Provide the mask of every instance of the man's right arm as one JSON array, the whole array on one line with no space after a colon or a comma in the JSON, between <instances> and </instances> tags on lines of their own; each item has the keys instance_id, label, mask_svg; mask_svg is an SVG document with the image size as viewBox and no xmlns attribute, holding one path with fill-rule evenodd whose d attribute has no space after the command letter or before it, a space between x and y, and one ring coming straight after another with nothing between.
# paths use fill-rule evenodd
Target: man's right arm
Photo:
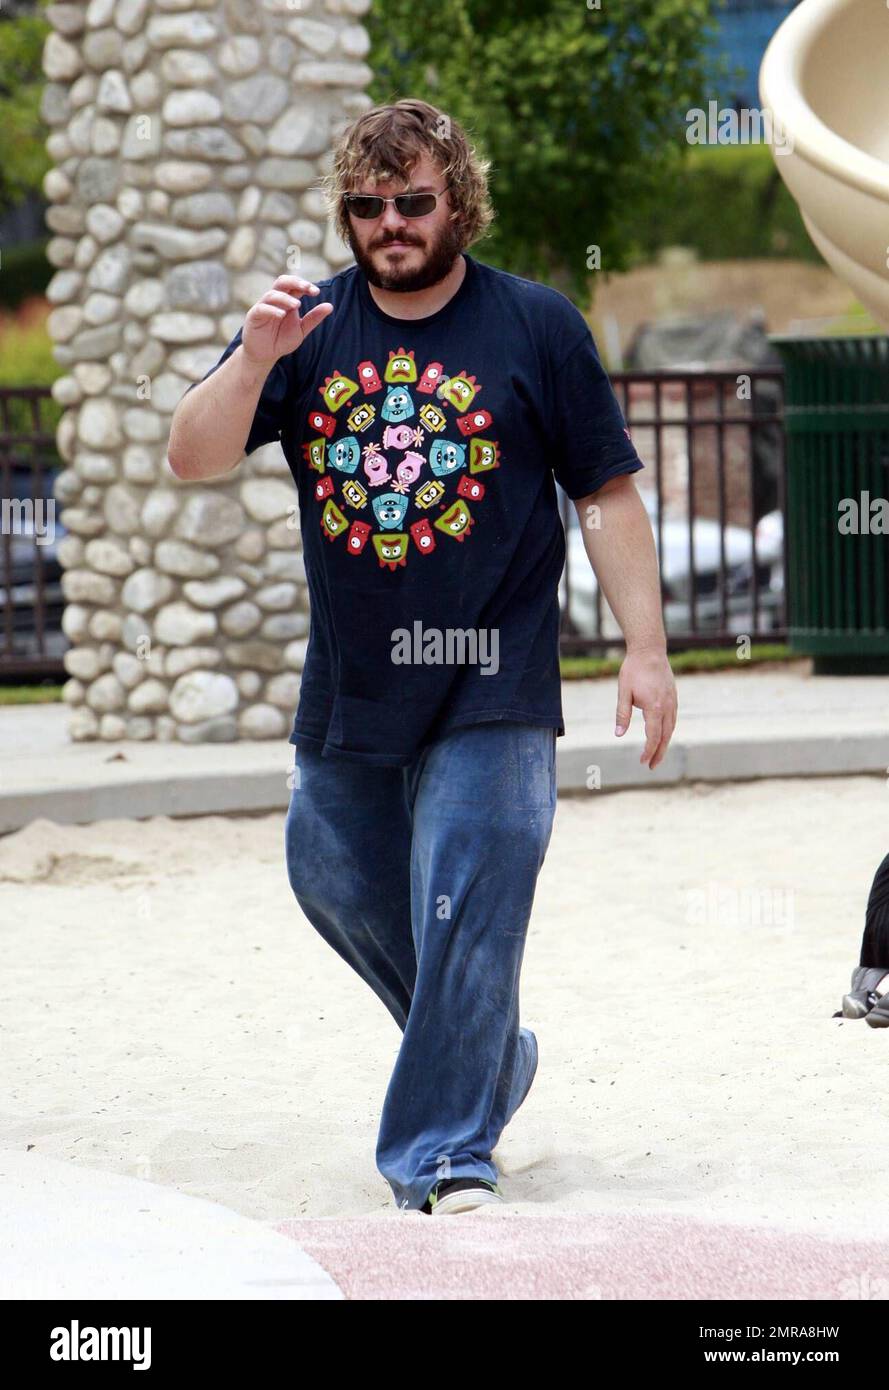
<instances>
[{"instance_id":1,"label":"man's right arm","mask_svg":"<svg viewBox=\"0 0 889 1390\"><path fill-rule=\"evenodd\" d=\"M262 390L272 366L253 363L246 357L241 343L224 363L184 396L174 411L168 449L168 459L173 473L182 480L195 481L216 477L231 471L241 460Z\"/></svg>"},{"instance_id":2,"label":"man's right arm","mask_svg":"<svg viewBox=\"0 0 889 1390\"><path fill-rule=\"evenodd\" d=\"M167 459L174 474L184 481L198 481L216 477L232 471L242 457L265 382L279 358L296 350L310 333L333 310L331 303L321 303L300 318L300 295L320 293L317 287L302 278L288 275L277 278L271 290L249 310L244 323L241 343L226 361L191 390L178 403L172 417Z\"/></svg>"}]
</instances>

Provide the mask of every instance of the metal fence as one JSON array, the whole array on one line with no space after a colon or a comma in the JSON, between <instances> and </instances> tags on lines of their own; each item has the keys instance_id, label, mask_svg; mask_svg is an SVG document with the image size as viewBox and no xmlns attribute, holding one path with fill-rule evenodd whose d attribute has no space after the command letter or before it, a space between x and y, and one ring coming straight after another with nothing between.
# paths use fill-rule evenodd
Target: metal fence
<instances>
[{"instance_id":1,"label":"metal fence","mask_svg":"<svg viewBox=\"0 0 889 1390\"><path fill-rule=\"evenodd\" d=\"M779 369L742 371L707 370L622 372L610 376L645 469L634 476L648 507L657 544L668 645L674 650L695 646L730 645L740 633L759 640L786 640L785 469L783 415L783 372ZM0 677L63 676L61 569L55 552L61 528L54 516L53 483L61 465L54 440L58 409L47 387L0 389ZM571 502L561 494L562 512L568 543L561 589L562 613L561 650L566 654L620 649L621 632L598 587L584 547L582 525Z\"/></svg>"},{"instance_id":2,"label":"metal fence","mask_svg":"<svg viewBox=\"0 0 889 1390\"><path fill-rule=\"evenodd\" d=\"M62 655L67 644L61 630L62 610L61 573L56 550L59 533L53 489L55 477L61 467L54 438L59 411L48 387L0 388L0 678L45 676L63 677Z\"/></svg>"},{"instance_id":3,"label":"metal fence","mask_svg":"<svg viewBox=\"0 0 889 1390\"><path fill-rule=\"evenodd\" d=\"M634 477L648 509L657 546L666 631L670 649L732 645L739 635L777 642L786 640L785 469L782 369L618 371L610 375L637 450L646 467ZM561 587L562 615L561 647L564 654L591 653L622 646L621 632L596 582L585 550L582 524L598 525L597 517L579 518L572 502L562 493L562 513L568 545Z\"/></svg>"}]
</instances>

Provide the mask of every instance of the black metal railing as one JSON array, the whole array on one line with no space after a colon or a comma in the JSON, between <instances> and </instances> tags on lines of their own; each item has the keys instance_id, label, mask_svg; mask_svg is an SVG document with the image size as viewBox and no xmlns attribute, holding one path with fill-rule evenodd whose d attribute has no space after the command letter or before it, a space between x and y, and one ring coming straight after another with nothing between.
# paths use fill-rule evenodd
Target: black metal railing
<instances>
[{"instance_id":1,"label":"black metal railing","mask_svg":"<svg viewBox=\"0 0 889 1390\"><path fill-rule=\"evenodd\" d=\"M671 649L732 644L740 632L758 640L786 640L785 464L782 371L778 369L721 370L616 372L610 376L645 469L634 476L649 508L658 551L668 642ZM54 440L59 409L47 387L0 388L0 676L63 676L61 571L55 548L62 532L53 495L55 477L61 466ZM562 615L561 649L566 654L619 649L623 639L598 587L584 549L581 527L572 503L560 495L568 546L561 587ZM756 540L761 524L768 526L766 542Z\"/></svg>"},{"instance_id":2,"label":"black metal railing","mask_svg":"<svg viewBox=\"0 0 889 1390\"><path fill-rule=\"evenodd\" d=\"M56 549L61 532L54 492L55 477L62 467L56 447L55 426L60 412L48 387L0 387L0 677L64 676L62 657L67 644L61 629L62 611L61 572Z\"/></svg>"},{"instance_id":3,"label":"black metal railing","mask_svg":"<svg viewBox=\"0 0 889 1390\"><path fill-rule=\"evenodd\" d=\"M732 645L740 634L780 643L786 639L785 457L783 418L783 372L780 368L706 369L614 372L610 376L637 450L646 468L634 476L650 514L657 547L665 622L670 649ZM561 647L564 654L592 653L622 646L622 635L598 587L585 552L580 522L573 505L563 493L560 500L568 545L560 593L562 605Z\"/></svg>"}]
</instances>

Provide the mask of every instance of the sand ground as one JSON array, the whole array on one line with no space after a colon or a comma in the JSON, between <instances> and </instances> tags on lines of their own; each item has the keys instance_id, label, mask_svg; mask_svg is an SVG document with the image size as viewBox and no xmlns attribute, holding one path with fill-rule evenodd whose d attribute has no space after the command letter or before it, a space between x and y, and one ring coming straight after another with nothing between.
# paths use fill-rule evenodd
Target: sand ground
<instances>
[{"instance_id":1,"label":"sand ground","mask_svg":"<svg viewBox=\"0 0 889 1390\"><path fill-rule=\"evenodd\" d=\"M522 1019L538 1033L541 1060L535 1086L494 1153L516 1212L670 1213L826 1233L877 1236L889 1223L885 1201L889 1124L880 1089L889 1059L889 1033L833 1018L858 953L865 901L874 870L889 848L888 789L882 777L759 782L581 796L561 801L535 904L522 977ZM133 1175L213 1200L258 1220L392 1213L391 1197L373 1158L377 1118L401 1034L380 1003L313 931L292 900L283 865L283 815L103 823L73 828L40 821L0 841L0 1148L27 1149L99 1170Z\"/></svg>"}]
</instances>

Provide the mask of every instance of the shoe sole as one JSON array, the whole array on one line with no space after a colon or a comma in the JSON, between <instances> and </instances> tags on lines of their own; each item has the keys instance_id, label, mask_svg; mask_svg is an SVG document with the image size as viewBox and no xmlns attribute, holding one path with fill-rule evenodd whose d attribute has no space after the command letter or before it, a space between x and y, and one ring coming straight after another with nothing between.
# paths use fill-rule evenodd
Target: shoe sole
<instances>
[{"instance_id":1,"label":"shoe sole","mask_svg":"<svg viewBox=\"0 0 889 1390\"><path fill-rule=\"evenodd\" d=\"M471 1191L467 1190L446 1195L432 1208L431 1215L438 1215L455 1214L472 1210L483 1205L502 1203L503 1198L485 1188L477 1191Z\"/></svg>"},{"instance_id":2,"label":"shoe sole","mask_svg":"<svg viewBox=\"0 0 889 1390\"><path fill-rule=\"evenodd\" d=\"M534 1059L530 1077L527 1084L526 1088L518 1105L516 1111L523 1105L535 1080L539 1064L539 1046L536 1035L532 1029L526 1029L533 1041Z\"/></svg>"},{"instance_id":3,"label":"shoe sole","mask_svg":"<svg viewBox=\"0 0 889 1390\"><path fill-rule=\"evenodd\" d=\"M882 1028L889 1027L889 1012L880 1009L879 1007L875 1007L866 1014L866 1021L872 1028Z\"/></svg>"}]
</instances>

